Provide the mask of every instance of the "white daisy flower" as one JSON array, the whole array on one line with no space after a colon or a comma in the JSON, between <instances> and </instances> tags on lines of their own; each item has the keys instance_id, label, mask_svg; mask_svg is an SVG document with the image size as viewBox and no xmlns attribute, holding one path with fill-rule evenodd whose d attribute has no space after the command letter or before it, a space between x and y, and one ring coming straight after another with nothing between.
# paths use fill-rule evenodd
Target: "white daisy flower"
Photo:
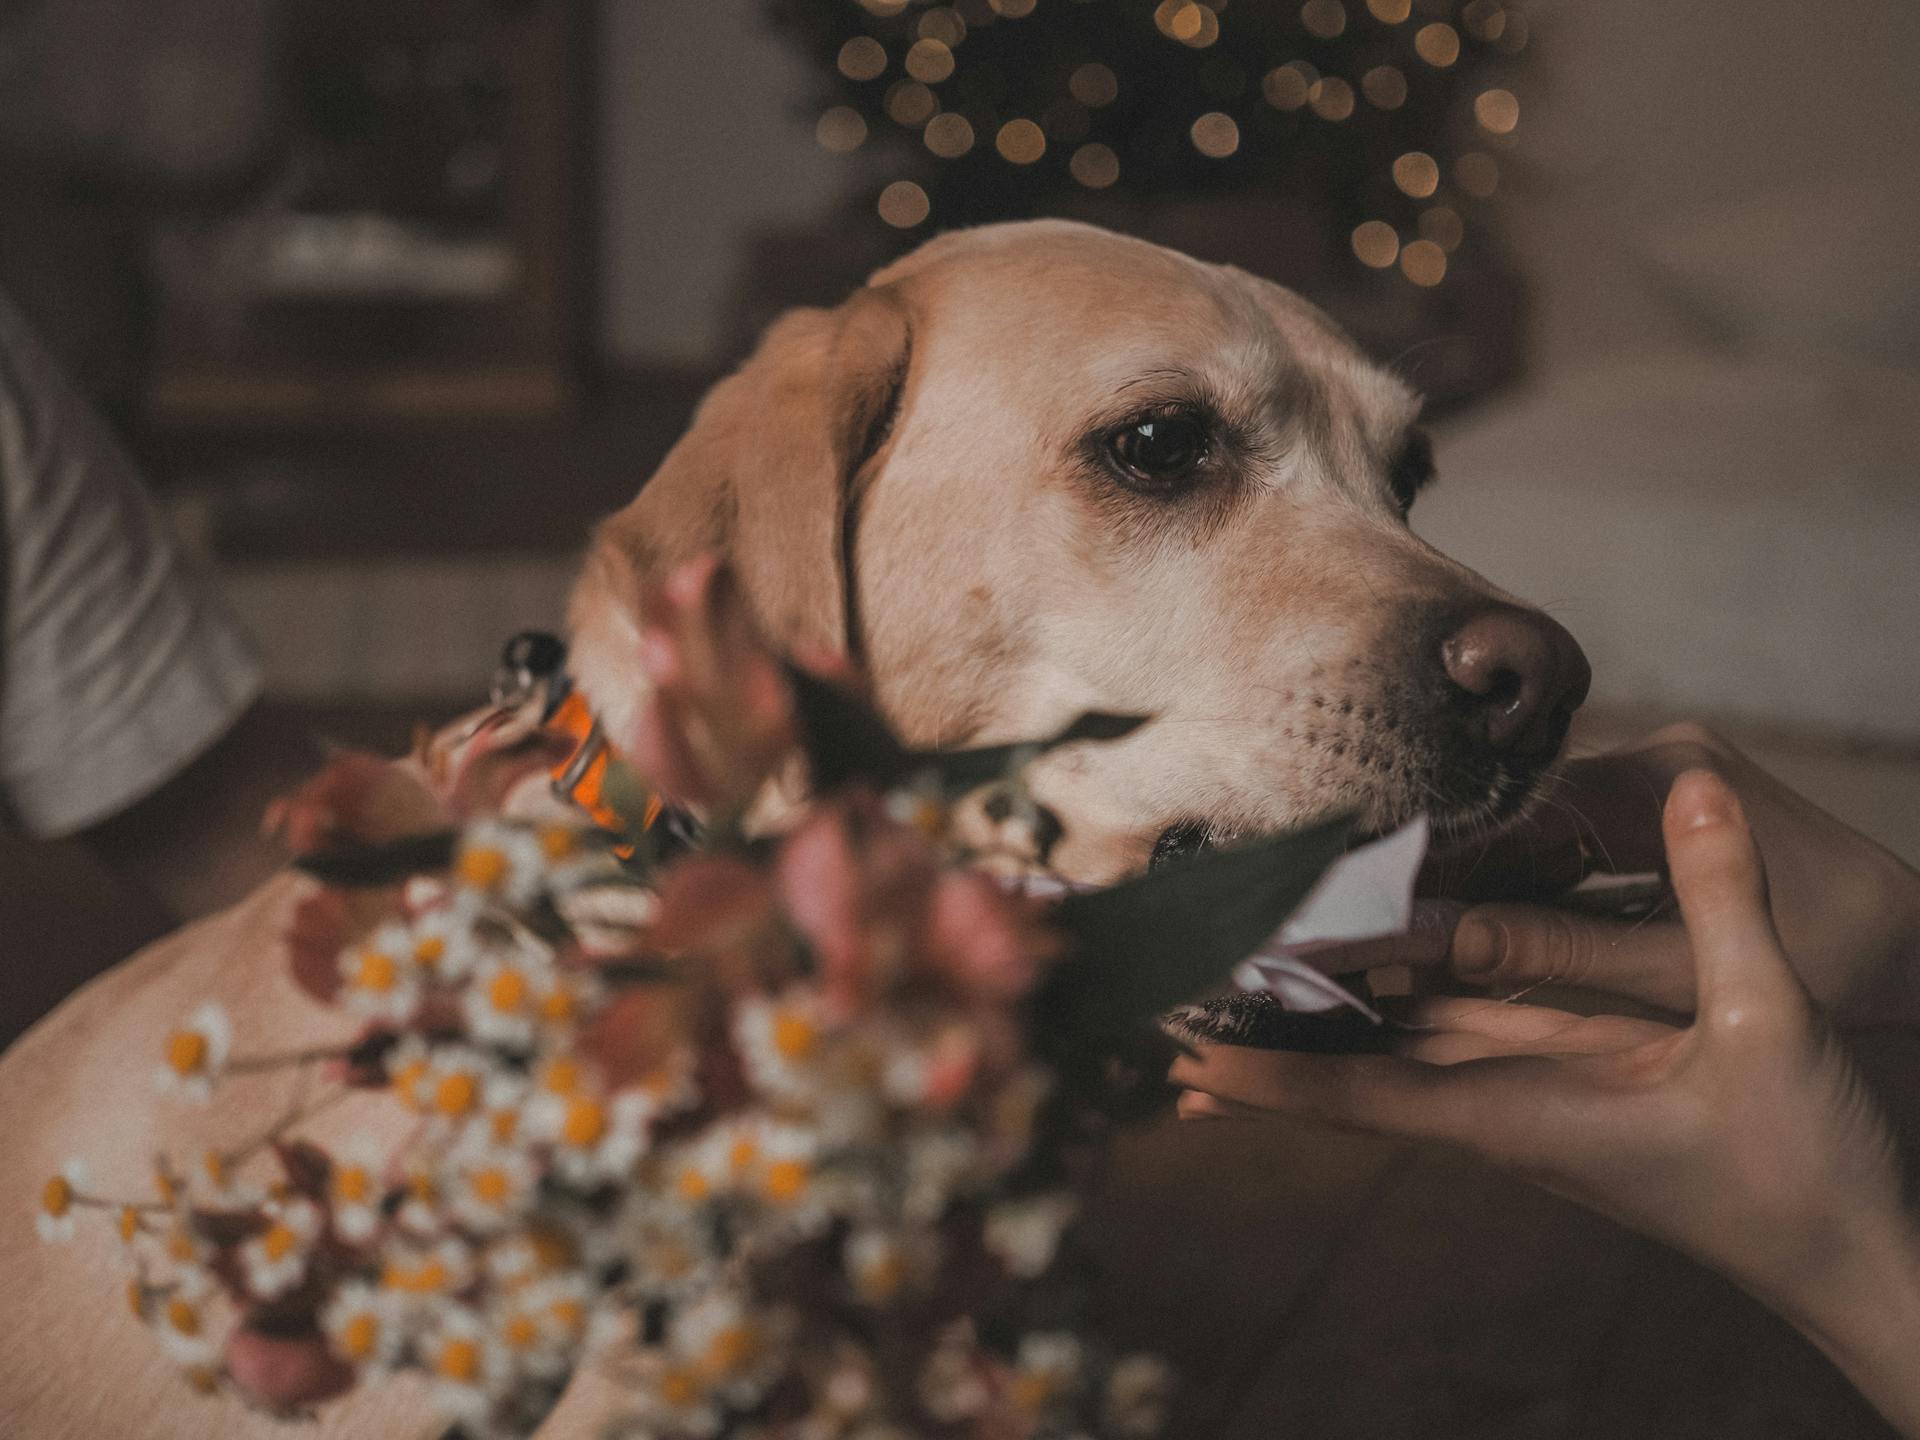
<instances>
[{"instance_id":1,"label":"white daisy flower","mask_svg":"<svg viewBox=\"0 0 1920 1440\"><path fill-rule=\"evenodd\" d=\"M548 871L548 859L535 830L497 821L481 821L469 826L462 835L452 871L456 882L463 889L485 897L510 910L520 910L530 905L543 889Z\"/></svg>"},{"instance_id":2,"label":"white daisy flower","mask_svg":"<svg viewBox=\"0 0 1920 1440\"><path fill-rule=\"evenodd\" d=\"M477 1263L472 1249L460 1240L448 1237L429 1247L390 1247L384 1256L380 1288L431 1310L435 1304L463 1290L472 1283L477 1272Z\"/></svg>"},{"instance_id":3,"label":"white daisy flower","mask_svg":"<svg viewBox=\"0 0 1920 1440\"><path fill-rule=\"evenodd\" d=\"M1009 1396L1017 1406L1031 1414L1038 1414L1055 1407L1072 1394L1080 1382L1083 1353L1081 1342L1069 1332L1036 1332L1023 1336L1016 1355Z\"/></svg>"},{"instance_id":4,"label":"white daisy flower","mask_svg":"<svg viewBox=\"0 0 1920 1440\"><path fill-rule=\"evenodd\" d=\"M856 1296L865 1303L878 1306L890 1305L908 1287L926 1283L937 1272L941 1255L940 1237L932 1230L905 1233L873 1229L860 1229L848 1236L843 1253L843 1264Z\"/></svg>"},{"instance_id":5,"label":"white daisy flower","mask_svg":"<svg viewBox=\"0 0 1920 1440\"><path fill-rule=\"evenodd\" d=\"M535 1134L550 1146L554 1173L571 1185L586 1188L627 1177L650 1143L650 1123L655 1107L646 1094L628 1089L609 1097L583 1089L569 1095L539 1094L529 1103L528 1120Z\"/></svg>"},{"instance_id":6,"label":"white daisy flower","mask_svg":"<svg viewBox=\"0 0 1920 1440\"><path fill-rule=\"evenodd\" d=\"M604 990L597 976L591 971L550 968L537 980L534 1013L538 1024L548 1035L563 1036L573 1030L581 1020L595 1012L603 997Z\"/></svg>"},{"instance_id":7,"label":"white daisy flower","mask_svg":"<svg viewBox=\"0 0 1920 1440\"><path fill-rule=\"evenodd\" d=\"M405 1304L399 1294L353 1280L343 1285L319 1316L321 1329L332 1351L364 1375L380 1376L392 1369L401 1356L407 1337Z\"/></svg>"},{"instance_id":8,"label":"white daisy flower","mask_svg":"<svg viewBox=\"0 0 1920 1440\"><path fill-rule=\"evenodd\" d=\"M476 1040L517 1050L531 1049L535 1038L537 1010L542 977L528 956L512 951L491 953L479 961L472 981L461 995L462 1013L470 1033Z\"/></svg>"},{"instance_id":9,"label":"white daisy flower","mask_svg":"<svg viewBox=\"0 0 1920 1440\"><path fill-rule=\"evenodd\" d=\"M479 960L483 947L474 933L472 908L442 904L421 911L415 915L409 930L409 943L405 952L408 963L420 982L446 986L456 985L470 974Z\"/></svg>"},{"instance_id":10,"label":"white daisy flower","mask_svg":"<svg viewBox=\"0 0 1920 1440\"><path fill-rule=\"evenodd\" d=\"M222 1007L211 1002L199 1006L182 1026L170 1032L165 1041L162 1064L155 1071L156 1086L163 1092L177 1093L197 1103L206 1103L229 1057L233 1035L231 1021Z\"/></svg>"},{"instance_id":11,"label":"white daisy flower","mask_svg":"<svg viewBox=\"0 0 1920 1440\"><path fill-rule=\"evenodd\" d=\"M732 1034L750 1083L770 1100L801 1104L813 1098L824 1078L821 1065L827 1045L826 1024L818 994L807 987L794 986L777 998L755 995L735 1005Z\"/></svg>"},{"instance_id":12,"label":"white daisy flower","mask_svg":"<svg viewBox=\"0 0 1920 1440\"><path fill-rule=\"evenodd\" d=\"M465 1126L459 1143L463 1145L510 1145L524 1136L524 1110L531 1089L524 1076L514 1071L497 1069L487 1077L483 1087L480 1110Z\"/></svg>"},{"instance_id":13,"label":"white daisy flower","mask_svg":"<svg viewBox=\"0 0 1920 1440\"><path fill-rule=\"evenodd\" d=\"M551 1277L511 1293L497 1303L492 1319L494 1332L523 1372L543 1378L554 1378L568 1371L586 1340L595 1303L592 1286L584 1275L571 1274Z\"/></svg>"},{"instance_id":14,"label":"white daisy flower","mask_svg":"<svg viewBox=\"0 0 1920 1440\"><path fill-rule=\"evenodd\" d=\"M439 1184L449 1214L469 1229L483 1234L503 1229L532 1204L540 1176L538 1167L528 1153L506 1146L489 1144L470 1144L455 1147L446 1158Z\"/></svg>"},{"instance_id":15,"label":"white daisy flower","mask_svg":"<svg viewBox=\"0 0 1920 1440\"><path fill-rule=\"evenodd\" d=\"M68 1160L42 1187L35 1217L36 1230L41 1240L48 1243L64 1243L72 1239L76 1231L75 1207L84 1201L89 1172L82 1161Z\"/></svg>"},{"instance_id":16,"label":"white daisy flower","mask_svg":"<svg viewBox=\"0 0 1920 1440\"><path fill-rule=\"evenodd\" d=\"M1005 1201L988 1208L982 1235L983 1246L1000 1259L1010 1274L1023 1279L1036 1277L1052 1265L1063 1233L1078 1213L1079 1201L1071 1191L1059 1191Z\"/></svg>"},{"instance_id":17,"label":"white daisy flower","mask_svg":"<svg viewBox=\"0 0 1920 1440\"><path fill-rule=\"evenodd\" d=\"M680 1300L710 1286L721 1263L713 1248L713 1231L691 1210L671 1201L663 1203L651 1196L643 1196L623 1218L619 1249L631 1262L631 1274L626 1284L648 1300Z\"/></svg>"},{"instance_id":18,"label":"white daisy flower","mask_svg":"<svg viewBox=\"0 0 1920 1440\"><path fill-rule=\"evenodd\" d=\"M299 1198L268 1209L269 1228L243 1243L239 1251L246 1288L256 1297L270 1301L296 1288L304 1279L310 1254L323 1226L324 1214L314 1202Z\"/></svg>"},{"instance_id":19,"label":"white daisy flower","mask_svg":"<svg viewBox=\"0 0 1920 1440\"><path fill-rule=\"evenodd\" d=\"M153 1309L152 1327L157 1331L163 1347L174 1362L184 1367L209 1366L215 1363L218 1351L210 1332L212 1320L211 1303L218 1292L210 1277L196 1275L172 1287Z\"/></svg>"},{"instance_id":20,"label":"white daisy flower","mask_svg":"<svg viewBox=\"0 0 1920 1440\"><path fill-rule=\"evenodd\" d=\"M266 1199L266 1190L256 1182L244 1181L238 1177L233 1163L225 1153L216 1149L209 1149L202 1154L196 1193L203 1202L217 1209L253 1209Z\"/></svg>"},{"instance_id":21,"label":"white daisy flower","mask_svg":"<svg viewBox=\"0 0 1920 1440\"><path fill-rule=\"evenodd\" d=\"M412 1109L428 1116L441 1129L457 1128L480 1112L486 1081L495 1070L491 1058L470 1047L446 1045L429 1048L412 1036L392 1051L385 1064L395 1094Z\"/></svg>"},{"instance_id":22,"label":"white daisy flower","mask_svg":"<svg viewBox=\"0 0 1920 1440\"><path fill-rule=\"evenodd\" d=\"M710 1390L732 1405L744 1409L756 1404L786 1367L786 1343L794 1327L791 1313L783 1309L749 1307L738 1294L717 1288L676 1313L670 1325L668 1350L695 1371Z\"/></svg>"},{"instance_id":23,"label":"white daisy flower","mask_svg":"<svg viewBox=\"0 0 1920 1440\"><path fill-rule=\"evenodd\" d=\"M416 1014L421 997L419 973L410 958L414 943L406 925L388 924L380 926L365 942L343 949L338 962L342 985L338 996L343 1007L363 1018L394 1025L404 1024Z\"/></svg>"},{"instance_id":24,"label":"white daisy flower","mask_svg":"<svg viewBox=\"0 0 1920 1440\"><path fill-rule=\"evenodd\" d=\"M366 1137L357 1137L335 1159L328 1177L328 1201L333 1230L342 1240L355 1245L366 1244L379 1232L383 1221L381 1208L385 1189L383 1177L386 1160Z\"/></svg>"},{"instance_id":25,"label":"white daisy flower","mask_svg":"<svg viewBox=\"0 0 1920 1440\"><path fill-rule=\"evenodd\" d=\"M515 1377L511 1356L479 1315L463 1307L447 1307L432 1330L416 1343L421 1366L431 1379L434 1401L445 1415L464 1422L481 1422L511 1386Z\"/></svg>"}]
</instances>

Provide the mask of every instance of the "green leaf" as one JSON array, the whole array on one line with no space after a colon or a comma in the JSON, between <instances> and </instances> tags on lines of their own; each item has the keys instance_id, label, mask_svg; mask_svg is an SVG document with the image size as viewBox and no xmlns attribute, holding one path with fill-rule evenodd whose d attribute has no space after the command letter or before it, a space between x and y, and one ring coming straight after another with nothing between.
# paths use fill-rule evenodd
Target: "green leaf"
<instances>
[{"instance_id":1,"label":"green leaf","mask_svg":"<svg viewBox=\"0 0 1920 1440\"><path fill-rule=\"evenodd\" d=\"M1345 848L1353 824L1347 816L1233 848L1202 851L1106 889L1069 896L1056 906L1053 920L1070 938L1073 950L1048 979L1038 999L1042 1031L1084 1039L1122 1033L1219 987L1242 961L1274 934Z\"/></svg>"},{"instance_id":2,"label":"green leaf","mask_svg":"<svg viewBox=\"0 0 1920 1440\"><path fill-rule=\"evenodd\" d=\"M375 888L395 884L419 873L443 870L450 866L458 843L458 831L446 830L375 844L341 846L299 856L292 861L294 867L332 886L343 888Z\"/></svg>"}]
</instances>

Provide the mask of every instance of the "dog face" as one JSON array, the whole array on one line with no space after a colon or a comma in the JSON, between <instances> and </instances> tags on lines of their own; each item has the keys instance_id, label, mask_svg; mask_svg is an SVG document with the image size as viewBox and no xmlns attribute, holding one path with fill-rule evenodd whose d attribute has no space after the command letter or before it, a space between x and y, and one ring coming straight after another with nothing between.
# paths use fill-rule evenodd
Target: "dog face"
<instances>
[{"instance_id":1,"label":"dog face","mask_svg":"<svg viewBox=\"0 0 1920 1440\"><path fill-rule=\"evenodd\" d=\"M1153 721L1118 744L1069 747L1032 770L1035 792L1067 822L1056 863L1076 879L1107 880L1143 865L1159 846L1284 827L1346 809L1377 830L1426 810L1444 831L1472 832L1517 814L1555 757L1589 674L1567 632L1425 545L1407 529L1407 510L1432 470L1413 392L1364 358L1321 314L1277 285L1088 227L1041 221L943 236L880 274L844 308L785 320L741 373L722 385L641 499L604 529L573 611L580 678L614 726L636 676L619 658L638 574L705 545L729 549L764 623L785 644L850 648L865 662L883 710L915 744L957 746L1045 732L1087 709L1149 714Z\"/></svg>"}]
</instances>

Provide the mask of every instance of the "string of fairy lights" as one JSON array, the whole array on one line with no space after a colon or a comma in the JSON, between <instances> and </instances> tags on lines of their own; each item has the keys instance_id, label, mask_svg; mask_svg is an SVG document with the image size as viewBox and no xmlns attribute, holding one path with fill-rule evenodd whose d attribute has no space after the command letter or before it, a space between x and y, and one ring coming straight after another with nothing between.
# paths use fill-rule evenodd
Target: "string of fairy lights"
<instances>
[{"instance_id":1,"label":"string of fairy lights","mask_svg":"<svg viewBox=\"0 0 1920 1440\"><path fill-rule=\"evenodd\" d=\"M1131 169L1147 170L1136 137L1102 121L1146 97L1162 107L1173 95L1197 95L1182 140L1196 166L1244 164L1263 158L1313 163L1317 152L1362 156L1356 163L1377 172L1352 179L1350 250L1361 265L1398 272L1419 287L1439 285L1467 234L1466 210L1494 195L1519 121L1520 101L1506 84L1482 82L1486 70L1527 50L1527 16L1500 0L1291 0L810 0L842 7L855 22L832 56L842 97L817 114L815 138L827 151L850 155L872 147L923 152L911 165L991 161L1009 171L1064 172L1063 182L1093 193L1124 184ZM1050 6L1073 25L1071 51L1048 31L1047 94L1010 95L1002 73L1010 39L1024 26L1040 46ZM925 169L885 184L875 201L880 219L908 231L938 218ZM974 64L989 30L1001 62ZM1152 157L1161 177L1175 163L1163 141ZM1415 114L1426 128L1407 138Z\"/></svg>"}]
</instances>

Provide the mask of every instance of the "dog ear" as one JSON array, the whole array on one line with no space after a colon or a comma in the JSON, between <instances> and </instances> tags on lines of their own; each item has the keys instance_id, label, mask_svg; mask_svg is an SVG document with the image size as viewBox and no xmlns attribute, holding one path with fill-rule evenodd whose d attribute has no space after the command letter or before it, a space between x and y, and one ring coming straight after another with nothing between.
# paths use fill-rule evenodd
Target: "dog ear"
<instances>
[{"instance_id":1,"label":"dog ear","mask_svg":"<svg viewBox=\"0 0 1920 1440\"><path fill-rule=\"evenodd\" d=\"M604 523L573 605L577 646L595 621L586 611L611 603L631 610L641 584L702 550L717 550L731 562L758 623L785 650L813 649L844 653L858 641L849 633L851 602L845 554L847 517L855 474L884 440L907 368L909 329L905 307L889 288L869 288L835 310L794 310L773 325L743 368L711 390L685 434L634 502Z\"/></svg>"}]
</instances>

